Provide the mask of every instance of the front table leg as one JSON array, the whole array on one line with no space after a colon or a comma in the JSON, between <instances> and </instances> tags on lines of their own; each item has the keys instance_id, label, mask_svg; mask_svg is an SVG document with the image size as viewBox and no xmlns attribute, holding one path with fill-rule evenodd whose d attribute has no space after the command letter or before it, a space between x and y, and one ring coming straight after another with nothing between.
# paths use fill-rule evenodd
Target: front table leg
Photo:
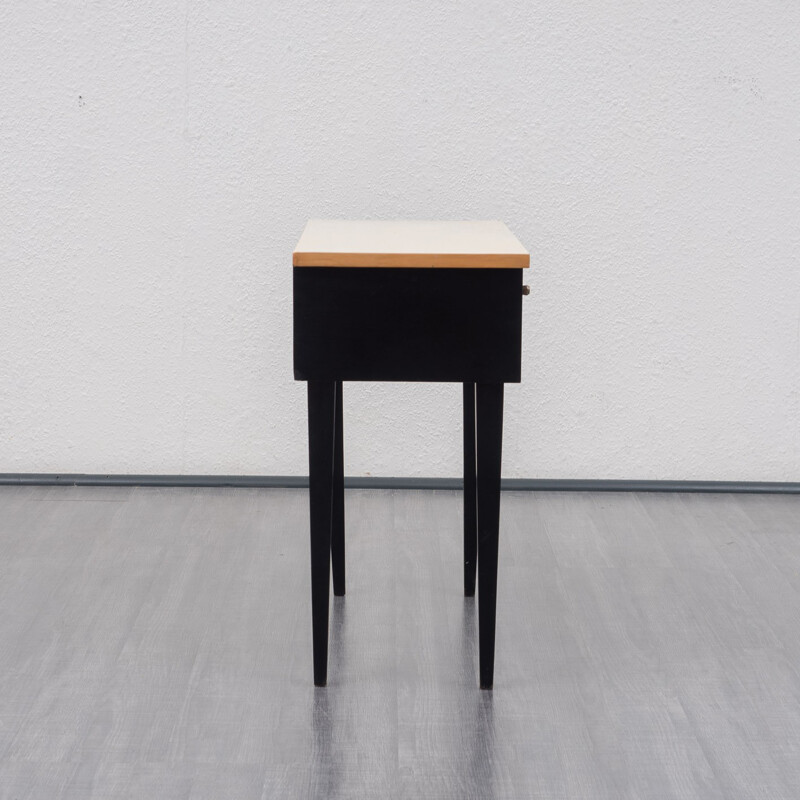
<instances>
[{"instance_id":1,"label":"front table leg","mask_svg":"<svg viewBox=\"0 0 800 800\"><path fill-rule=\"evenodd\" d=\"M479 660L480 684L481 689L491 689L493 685L499 527L504 384L478 384L476 388L478 547Z\"/></svg>"},{"instance_id":2,"label":"front table leg","mask_svg":"<svg viewBox=\"0 0 800 800\"><path fill-rule=\"evenodd\" d=\"M312 613L314 686L326 686L327 670L331 549L332 514L336 386L334 381L308 381L309 473Z\"/></svg>"}]
</instances>

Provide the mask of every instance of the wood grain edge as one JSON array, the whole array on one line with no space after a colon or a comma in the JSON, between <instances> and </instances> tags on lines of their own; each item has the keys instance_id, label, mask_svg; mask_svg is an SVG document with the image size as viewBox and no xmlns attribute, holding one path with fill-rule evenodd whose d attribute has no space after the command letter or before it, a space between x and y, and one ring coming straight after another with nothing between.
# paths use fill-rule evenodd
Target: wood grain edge
<instances>
[{"instance_id":1,"label":"wood grain edge","mask_svg":"<svg viewBox=\"0 0 800 800\"><path fill-rule=\"evenodd\" d=\"M529 268L530 258L528 253L496 254L456 254L374 253L334 253L300 252L294 251L293 256L293 266L366 267L378 267L399 268L403 267L422 268Z\"/></svg>"}]
</instances>

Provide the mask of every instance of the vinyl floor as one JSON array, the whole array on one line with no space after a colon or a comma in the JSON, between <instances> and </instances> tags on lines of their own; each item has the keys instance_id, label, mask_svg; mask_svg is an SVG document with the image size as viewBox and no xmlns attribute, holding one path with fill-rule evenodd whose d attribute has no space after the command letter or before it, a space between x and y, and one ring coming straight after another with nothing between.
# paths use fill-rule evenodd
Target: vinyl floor
<instances>
[{"instance_id":1,"label":"vinyl floor","mask_svg":"<svg viewBox=\"0 0 800 800\"><path fill-rule=\"evenodd\" d=\"M312 686L307 492L301 490L20 487L0 487L0 798L6 800L353 798L517 799L682 798L796 800L800 795L800 496L504 492L502 499L495 691L481 692L477 683L477 608L462 596L460 493L443 491L348 490L347 596L333 602L328 688Z\"/></svg>"}]
</instances>

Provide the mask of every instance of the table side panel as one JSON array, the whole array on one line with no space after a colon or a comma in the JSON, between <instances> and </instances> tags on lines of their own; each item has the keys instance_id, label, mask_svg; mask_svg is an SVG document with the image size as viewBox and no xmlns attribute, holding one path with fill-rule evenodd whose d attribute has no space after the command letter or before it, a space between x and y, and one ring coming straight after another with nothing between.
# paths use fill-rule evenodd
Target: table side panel
<instances>
[{"instance_id":1,"label":"table side panel","mask_svg":"<svg viewBox=\"0 0 800 800\"><path fill-rule=\"evenodd\" d=\"M295 267L294 272L294 370L296 380L335 380L477 382L519 382L521 375L521 329L522 269L487 269L365 268Z\"/></svg>"}]
</instances>

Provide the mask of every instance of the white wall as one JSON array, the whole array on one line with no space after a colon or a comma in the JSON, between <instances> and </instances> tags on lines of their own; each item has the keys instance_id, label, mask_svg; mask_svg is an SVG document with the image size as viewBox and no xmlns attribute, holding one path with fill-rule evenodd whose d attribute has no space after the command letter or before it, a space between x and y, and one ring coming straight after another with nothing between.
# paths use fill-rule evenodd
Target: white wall
<instances>
[{"instance_id":1,"label":"white wall","mask_svg":"<svg viewBox=\"0 0 800 800\"><path fill-rule=\"evenodd\" d=\"M517 477L800 480L800 4L784 0L662 3L401 2L186 2L17 2L0 5L0 472L106 472L302 474L306 472L305 386L292 381L290 253L307 217L503 219L532 252L531 296L525 300L523 384L507 388L504 475ZM345 385L348 474L456 476L460 471L460 387L450 385L353 385Z\"/></svg>"}]
</instances>

